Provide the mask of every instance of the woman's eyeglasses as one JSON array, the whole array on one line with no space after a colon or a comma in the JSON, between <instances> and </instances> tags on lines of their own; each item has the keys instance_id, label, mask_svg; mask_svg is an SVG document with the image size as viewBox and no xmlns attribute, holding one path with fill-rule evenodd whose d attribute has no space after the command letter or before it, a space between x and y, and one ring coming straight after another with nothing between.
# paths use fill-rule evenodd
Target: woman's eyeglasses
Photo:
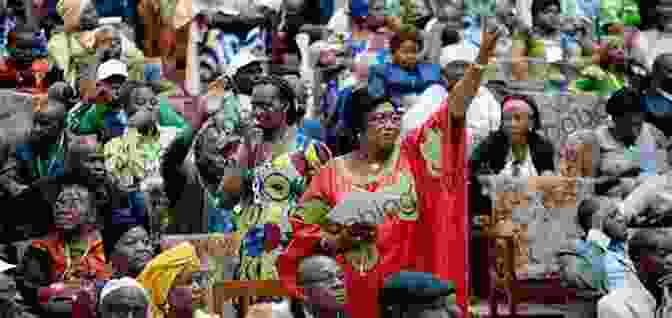
<instances>
[{"instance_id":1,"label":"woman's eyeglasses","mask_svg":"<svg viewBox=\"0 0 672 318\"><path fill-rule=\"evenodd\" d=\"M158 98L154 97L150 98L136 98L135 100L135 104L140 107L147 108L151 110L152 110L156 109L159 105L160 102L159 102Z\"/></svg>"},{"instance_id":2,"label":"woman's eyeglasses","mask_svg":"<svg viewBox=\"0 0 672 318\"><path fill-rule=\"evenodd\" d=\"M373 113L369 115L368 119L370 123L377 124L383 124L387 122L390 122L394 124L398 124L401 123L403 117L402 113L396 112L376 112L378 113Z\"/></svg>"},{"instance_id":3,"label":"woman's eyeglasses","mask_svg":"<svg viewBox=\"0 0 672 318\"><path fill-rule=\"evenodd\" d=\"M574 147L570 146L566 146L561 149L560 154L560 158L566 160L573 161L577 160L578 154L577 149Z\"/></svg>"}]
</instances>

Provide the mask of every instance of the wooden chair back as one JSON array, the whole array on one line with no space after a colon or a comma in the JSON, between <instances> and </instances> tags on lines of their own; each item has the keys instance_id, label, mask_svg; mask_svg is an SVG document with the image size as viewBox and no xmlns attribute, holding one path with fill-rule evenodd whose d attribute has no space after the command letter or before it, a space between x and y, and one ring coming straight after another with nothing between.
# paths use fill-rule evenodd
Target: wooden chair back
<instances>
[{"instance_id":1,"label":"wooden chair back","mask_svg":"<svg viewBox=\"0 0 672 318\"><path fill-rule=\"evenodd\" d=\"M284 288L279 280L258 280L256 281L227 281L215 284L213 288L214 305L217 313L223 318L223 307L226 302L235 299L239 305L238 318L245 318L249 310L252 297L290 297L290 293Z\"/></svg>"},{"instance_id":2,"label":"wooden chair back","mask_svg":"<svg viewBox=\"0 0 672 318\"><path fill-rule=\"evenodd\" d=\"M496 192L489 221L486 227L489 264L488 273L490 280L490 305L491 317L499 317L498 296L504 295L509 306L508 316L517 316L517 305L524 301L549 304L566 303L573 297L575 291L564 287L559 274L549 262L545 257L536 257L544 262L540 264L532 264L532 255L541 255L549 249L560 249L574 234L574 219L571 214L575 215L577 197L585 196L585 185L579 185L578 180L549 176L547 177L530 177L525 184L526 191L521 191L518 186L507 186L495 187ZM554 230L559 232L546 236L530 236L529 230L550 232L549 225L560 228ZM528 193L543 193L543 202L537 202L533 195L529 197ZM549 224L543 223L536 218L548 218ZM539 265L545 266L546 271L539 271ZM544 213L555 209L560 209L551 214ZM534 209L537 211L525 211L525 209Z\"/></svg>"}]
</instances>

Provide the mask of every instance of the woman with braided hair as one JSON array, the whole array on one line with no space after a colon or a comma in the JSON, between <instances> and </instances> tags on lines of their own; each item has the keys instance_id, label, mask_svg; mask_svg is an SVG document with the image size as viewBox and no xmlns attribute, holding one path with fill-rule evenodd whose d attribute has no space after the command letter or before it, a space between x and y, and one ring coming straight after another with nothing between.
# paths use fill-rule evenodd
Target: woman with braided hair
<instances>
[{"instance_id":1,"label":"woman with braided hair","mask_svg":"<svg viewBox=\"0 0 672 318\"><path fill-rule=\"evenodd\" d=\"M283 244L289 241L291 229L288 219L290 212L308 184L311 176L332 156L325 144L298 133L297 125L301 115L296 106L296 99L293 86L284 78L272 75L259 78L253 86L251 100L253 122L249 124L251 142L243 147L249 159L249 171L241 178L223 177L222 184L226 192L240 194L241 200L235 211L238 231L244 239L241 259L240 280L277 279L278 275L275 266L275 252L282 249Z\"/></svg>"}]
</instances>

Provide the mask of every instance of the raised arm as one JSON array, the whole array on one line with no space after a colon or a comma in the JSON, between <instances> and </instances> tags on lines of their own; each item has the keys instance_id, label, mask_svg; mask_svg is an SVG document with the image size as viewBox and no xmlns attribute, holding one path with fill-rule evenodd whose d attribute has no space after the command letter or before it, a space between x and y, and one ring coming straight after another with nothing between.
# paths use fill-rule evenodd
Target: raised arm
<instances>
[{"instance_id":1,"label":"raised arm","mask_svg":"<svg viewBox=\"0 0 672 318\"><path fill-rule=\"evenodd\" d=\"M7 151L7 155L1 163L0 161L0 188L11 196L15 196L27 189L27 185L22 184L18 178L19 161L18 161L16 156L15 151Z\"/></svg>"},{"instance_id":2,"label":"raised arm","mask_svg":"<svg viewBox=\"0 0 672 318\"><path fill-rule=\"evenodd\" d=\"M463 174L466 167L466 128L465 123L466 111L479 89L483 67L492 55L498 34L484 31L482 35L482 41L477 62L467 67L464 78L455 85L438 110L416 131L406 138L403 145L410 156L425 162L425 169L433 176L447 175L451 174L456 178L458 172Z\"/></svg>"},{"instance_id":3,"label":"raised arm","mask_svg":"<svg viewBox=\"0 0 672 318\"><path fill-rule=\"evenodd\" d=\"M481 84L482 75L482 71L485 65L487 65L491 57L493 56L498 34L487 31L484 28L482 32L482 39L476 64L469 65L466 70L464 78L457 83L450 92L443 109L439 113L445 112L450 120L448 123L453 127L465 127L464 123L467 110L473 99L477 94ZM444 127L445 130L450 127Z\"/></svg>"},{"instance_id":4,"label":"raised arm","mask_svg":"<svg viewBox=\"0 0 672 318\"><path fill-rule=\"evenodd\" d=\"M528 55L527 43L528 33L520 31L513 35L512 56L512 72L513 80L523 81L528 79L528 74L529 64L527 59Z\"/></svg>"},{"instance_id":5,"label":"raised arm","mask_svg":"<svg viewBox=\"0 0 672 318\"><path fill-rule=\"evenodd\" d=\"M184 186L186 178L183 168L184 161L186 158L190 150L194 136L194 131L191 125L187 125L175 139L171 143L166 150L162 158L161 169L161 173L164 179L166 186L166 190L169 194L172 192L179 197Z\"/></svg>"}]
</instances>

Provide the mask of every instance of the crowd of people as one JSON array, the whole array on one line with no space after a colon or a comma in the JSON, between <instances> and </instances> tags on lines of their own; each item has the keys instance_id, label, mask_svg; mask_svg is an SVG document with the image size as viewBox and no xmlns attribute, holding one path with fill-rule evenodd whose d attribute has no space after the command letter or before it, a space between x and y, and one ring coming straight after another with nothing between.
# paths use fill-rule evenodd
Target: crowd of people
<instances>
[{"instance_id":1,"label":"crowd of people","mask_svg":"<svg viewBox=\"0 0 672 318\"><path fill-rule=\"evenodd\" d=\"M672 231L666 230L672 208L672 184L669 180L672 93L672 43L666 37L671 28L672 8L665 1L513 0L472 1L452 0L227 0L216 1L154 0L123 1L85 0L2 2L0 37L0 82L9 90L47 101L33 110L22 136L0 135L0 198L7 212L0 225L0 317L214 317L222 312L213 306L212 285L224 279L196 244L185 242L168 247L161 240L170 235L229 235L240 242L231 279L239 281L279 281L290 296L282 299L256 297L248 317L469 317L473 315L473 274L472 253L484 259L491 254L470 248L472 229L477 223L496 233L514 221L497 217L521 207L525 193L507 196L499 184L548 183L558 200L566 192L581 192L571 209L577 238L557 243L558 272L567 288L579 290L578 306L569 306L568 317L671 317ZM518 83L540 88L536 94L550 96L573 95L602 100L608 118L594 127L583 127L559 143L542 132L547 121L534 93L523 93Z\"/></svg>"}]
</instances>

